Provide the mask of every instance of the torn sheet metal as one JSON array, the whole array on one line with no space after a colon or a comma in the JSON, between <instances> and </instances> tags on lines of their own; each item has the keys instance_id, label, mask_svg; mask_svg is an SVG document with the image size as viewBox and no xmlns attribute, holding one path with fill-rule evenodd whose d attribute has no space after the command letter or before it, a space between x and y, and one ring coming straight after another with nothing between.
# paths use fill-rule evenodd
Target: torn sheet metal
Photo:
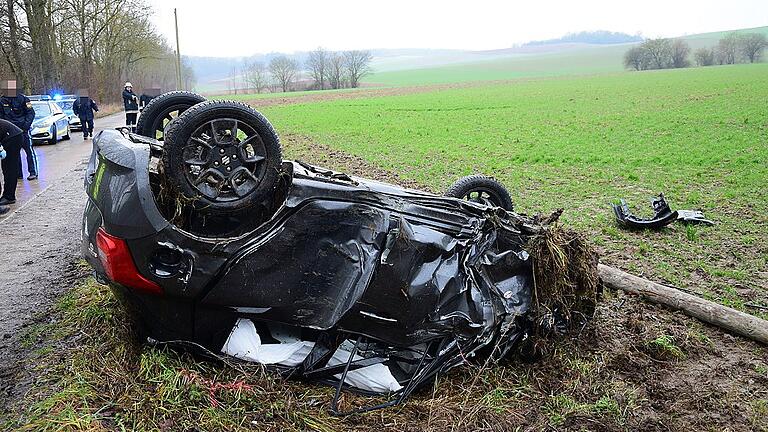
<instances>
[{"instance_id":1,"label":"torn sheet metal","mask_svg":"<svg viewBox=\"0 0 768 432\"><path fill-rule=\"evenodd\" d=\"M714 222L708 219L704 216L703 212L696 210L677 210L678 215L677 220L685 224L701 224L711 226L715 224Z\"/></svg>"}]
</instances>

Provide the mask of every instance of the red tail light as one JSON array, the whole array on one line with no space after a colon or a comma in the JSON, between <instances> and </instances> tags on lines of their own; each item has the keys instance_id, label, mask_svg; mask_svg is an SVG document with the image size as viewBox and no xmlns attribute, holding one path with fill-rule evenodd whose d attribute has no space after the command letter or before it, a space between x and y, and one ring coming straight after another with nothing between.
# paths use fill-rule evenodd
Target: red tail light
<instances>
[{"instance_id":1,"label":"red tail light","mask_svg":"<svg viewBox=\"0 0 768 432\"><path fill-rule=\"evenodd\" d=\"M126 287L152 294L163 294L162 288L156 283L147 279L139 273L131 256L126 242L122 239L108 234L103 228L99 228L96 237L96 244L100 260L109 279Z\"/></svg>"}]
</instances>

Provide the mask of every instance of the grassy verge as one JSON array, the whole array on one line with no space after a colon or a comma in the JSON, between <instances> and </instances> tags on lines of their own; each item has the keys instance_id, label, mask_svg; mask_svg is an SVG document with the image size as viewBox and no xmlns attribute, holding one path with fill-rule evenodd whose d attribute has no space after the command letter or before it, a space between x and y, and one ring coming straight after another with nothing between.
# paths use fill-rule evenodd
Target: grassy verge
<instances>
[{"instance_id":1,"label":"grassy verge","mask_svg":"<svg viewBox=\"0 0 768 432\"><path fill-rule=\"evenodd\" d=\"M110 103L106 104L102 104L99 106L100 110L96 114L96 118L100 118L104 117L123 111L124 108L122 104L116 103Z\"/></svg>"}]
</instances>

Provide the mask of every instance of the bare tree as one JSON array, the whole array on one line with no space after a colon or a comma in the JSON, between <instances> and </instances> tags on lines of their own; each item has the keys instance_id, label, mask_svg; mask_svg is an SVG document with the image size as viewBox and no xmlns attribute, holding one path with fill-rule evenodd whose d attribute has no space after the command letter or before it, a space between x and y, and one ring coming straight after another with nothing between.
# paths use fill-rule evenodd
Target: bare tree
<instances>
[{"instance_id":1,"label":"bare tree","mask_svg":"<svg viewBox=\"0 0 768 432\"><path fill-rule=\"evenodd\" d=\"M372 59L372 54L368 51L362 51L355 50L351 51L344 52L344 65L346 72L346 74L349 80L350 87L355 88L359 86L359 82L361 78L370 73L370 63Z\"/></svg>"},{"instance_id":2,"label":"bare tree","mask_svg":"<svg viewBox=\"0 0 768 432\"><path fill-rule=\"evenodd\" d=\"M714 64L716 55L715 50L711 48L698 48L694 53L694 57L695 61L698 66L710 66Z\"/></svg>"},{"instance_id":3,"label":"bare tree","mask_svg":"<svg viewBox=\"0 0 768 432\"><path fill-rule=\"evenodd\" d=\"M633 69L639 71L647 69L648 62L648 58L646 50L641 46L636 46L631 48L625 53L624 60L624 64L627 69Z\"/></svg>"},{"instance_id":4,"label":"bare tree","mask_svg":"<svg viewBox=\"0 0 768 432\"><path fill-rule=\"evenodd\" d=\"M646 52L650 63L650 68L655 69L664 69L670 67L672 60L672 42L670 39L662 38L657 39L651 39L646 41L642 45Z\"/></svg>"},{"instance_id":5,"label":"bare tree","mask_svg":"<svg viewBox=\"0 0 768 432\"><path fill-rule=\"evenodd\" d=\"M768 45L768 39L765 34L754 33L743 34L739 39L740 49L743 55L752 63L759 61L763 51Z\"/></svg>"},{"instance_id":6,"label":"bare tree","mask_svg":"<svg viewBox=\"0 0 768 432\"><path fill-rule=\"evenodd\" d=\"M7 0L5 11L5 22L1 28L5 29L7 24L8 34L3 36L8 39L2 42L3 53L12 72L20 82L22 88L26 91L30 91L30 82L27 74L25 70L25 65L22 59L23 56L20 41L20 28L16 14L15 0ZM5 46L7 41L7 49Z\"/></svg>"},{"instance_id":7,"label":"bare tree","mask_svg":"<svg viewBox=\"0 0 768 432\"><path fill-rule=\"evenodd\" d=\"M688 59L688 56L690 52L690 46L686 42L681 39L675 39L671 44L670 50L671 58L671 63L672 67L677 68L682 68L689 67L690 63Z\"/></svg>"},{"instance_id":8,"label":"bare tree","mask_svg":"<svg viewBox=\"0 0 768 432\"><path fill-rule=\"evenodd\" d=\"M280 85L283 92L288 92L295 79L298 72L298 64L295 60L282 55L272 59L269 64L269 70L275 82Z\"/></svg>"},{"instance_id":9,"label":"bare tree","mask_svg":"<svg viewBox=\"0 0 768 432\"><path fill-rule=\"evenodd\" d=\"M730 33L719 40L717 47L717 60L719 64L735 64L738 58L739 46L739 36L735 33Z\"/></svg>"},{"instance_id":10,"label":"bare tree","mask_svg":"<svg viewBox=\"0 0 768 432\"><path fill-rule=\"evenodd\" d=\"M318 47L317 49L309 53L306 65L310 73L319 90L324 90L328 72L329 62L329 53L321 47Z\"/></svg>"},{"instance_id":11,"label":"bare tree","mask_svg":"<svg viewBox=\"0 0 768 432\"><path fill-rule=\"evenodd\" d=\"M330 53L328 57L327 73L329 84L333 89L338 89L344 87L344 57L339 53Z\"/></svg>"},{"instance_id":12,"label":"bare tree","mask_svg":"<svg viewBox=\"0 0 768 432\"><path fill-rule=\"evenodd\" d=\"M261 93L268 85L269 82L267 70L265 66L262 62L253 62L247 66L245 73L245 79L250 87L255 89L257 93Z\"/></svg>"},{"instance_id":13,"label":"bare tree","mask_svg":"<svg viewBox=\"0 0 768 432\"><path fill-rule=\"evenodd\" d=\"M237 66L233 65L230 69L229 77L228 82L228 86L229 94L237 94L238 88L237 78L238 72Z\"/></svg>"}]
</instances>

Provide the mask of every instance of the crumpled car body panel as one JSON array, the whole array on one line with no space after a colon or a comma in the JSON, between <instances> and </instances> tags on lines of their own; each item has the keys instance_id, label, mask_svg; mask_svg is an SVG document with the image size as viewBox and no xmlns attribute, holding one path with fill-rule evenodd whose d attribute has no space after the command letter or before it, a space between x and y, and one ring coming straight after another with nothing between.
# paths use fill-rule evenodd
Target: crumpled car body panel
<instances>
[{"instance_id":1,"label":"crumpled car body panel","mask_svg":"<svg viewBox=\"0 0 768 432\"><path fill-rule=\"evenodd\" d=\"M340 380L356 367L352 355L389 365L403 385L402 398L442 370L460 364L484 348L502 355L527 332L522 323L530 307L532 285L531 264L524 247L529 235L523 219L502 210L364 179L327 175L325 171L290 161L292 177L284 202L268 220L245 234L221 238L206 238L183 231L163 217L156 204L150 181L152 142L106 130L96 137L85 181L88 198L83 225L83 253L100 280L106 281L124 302L144 334L157 341L187 341L219 353L240 319L252 320L258 329L281 325L295 329L314 346L301 366L291 368L292 373L309 379ZM144 293L109 280L97 251L96 232L100 229L125 240L140 275L162 287L162 296ZM346 343L351 354L343 376L340 365L328 366L331 355ZM170 265L162 260L168 254L177 258Z\"/></svg>"}]
</instances>

